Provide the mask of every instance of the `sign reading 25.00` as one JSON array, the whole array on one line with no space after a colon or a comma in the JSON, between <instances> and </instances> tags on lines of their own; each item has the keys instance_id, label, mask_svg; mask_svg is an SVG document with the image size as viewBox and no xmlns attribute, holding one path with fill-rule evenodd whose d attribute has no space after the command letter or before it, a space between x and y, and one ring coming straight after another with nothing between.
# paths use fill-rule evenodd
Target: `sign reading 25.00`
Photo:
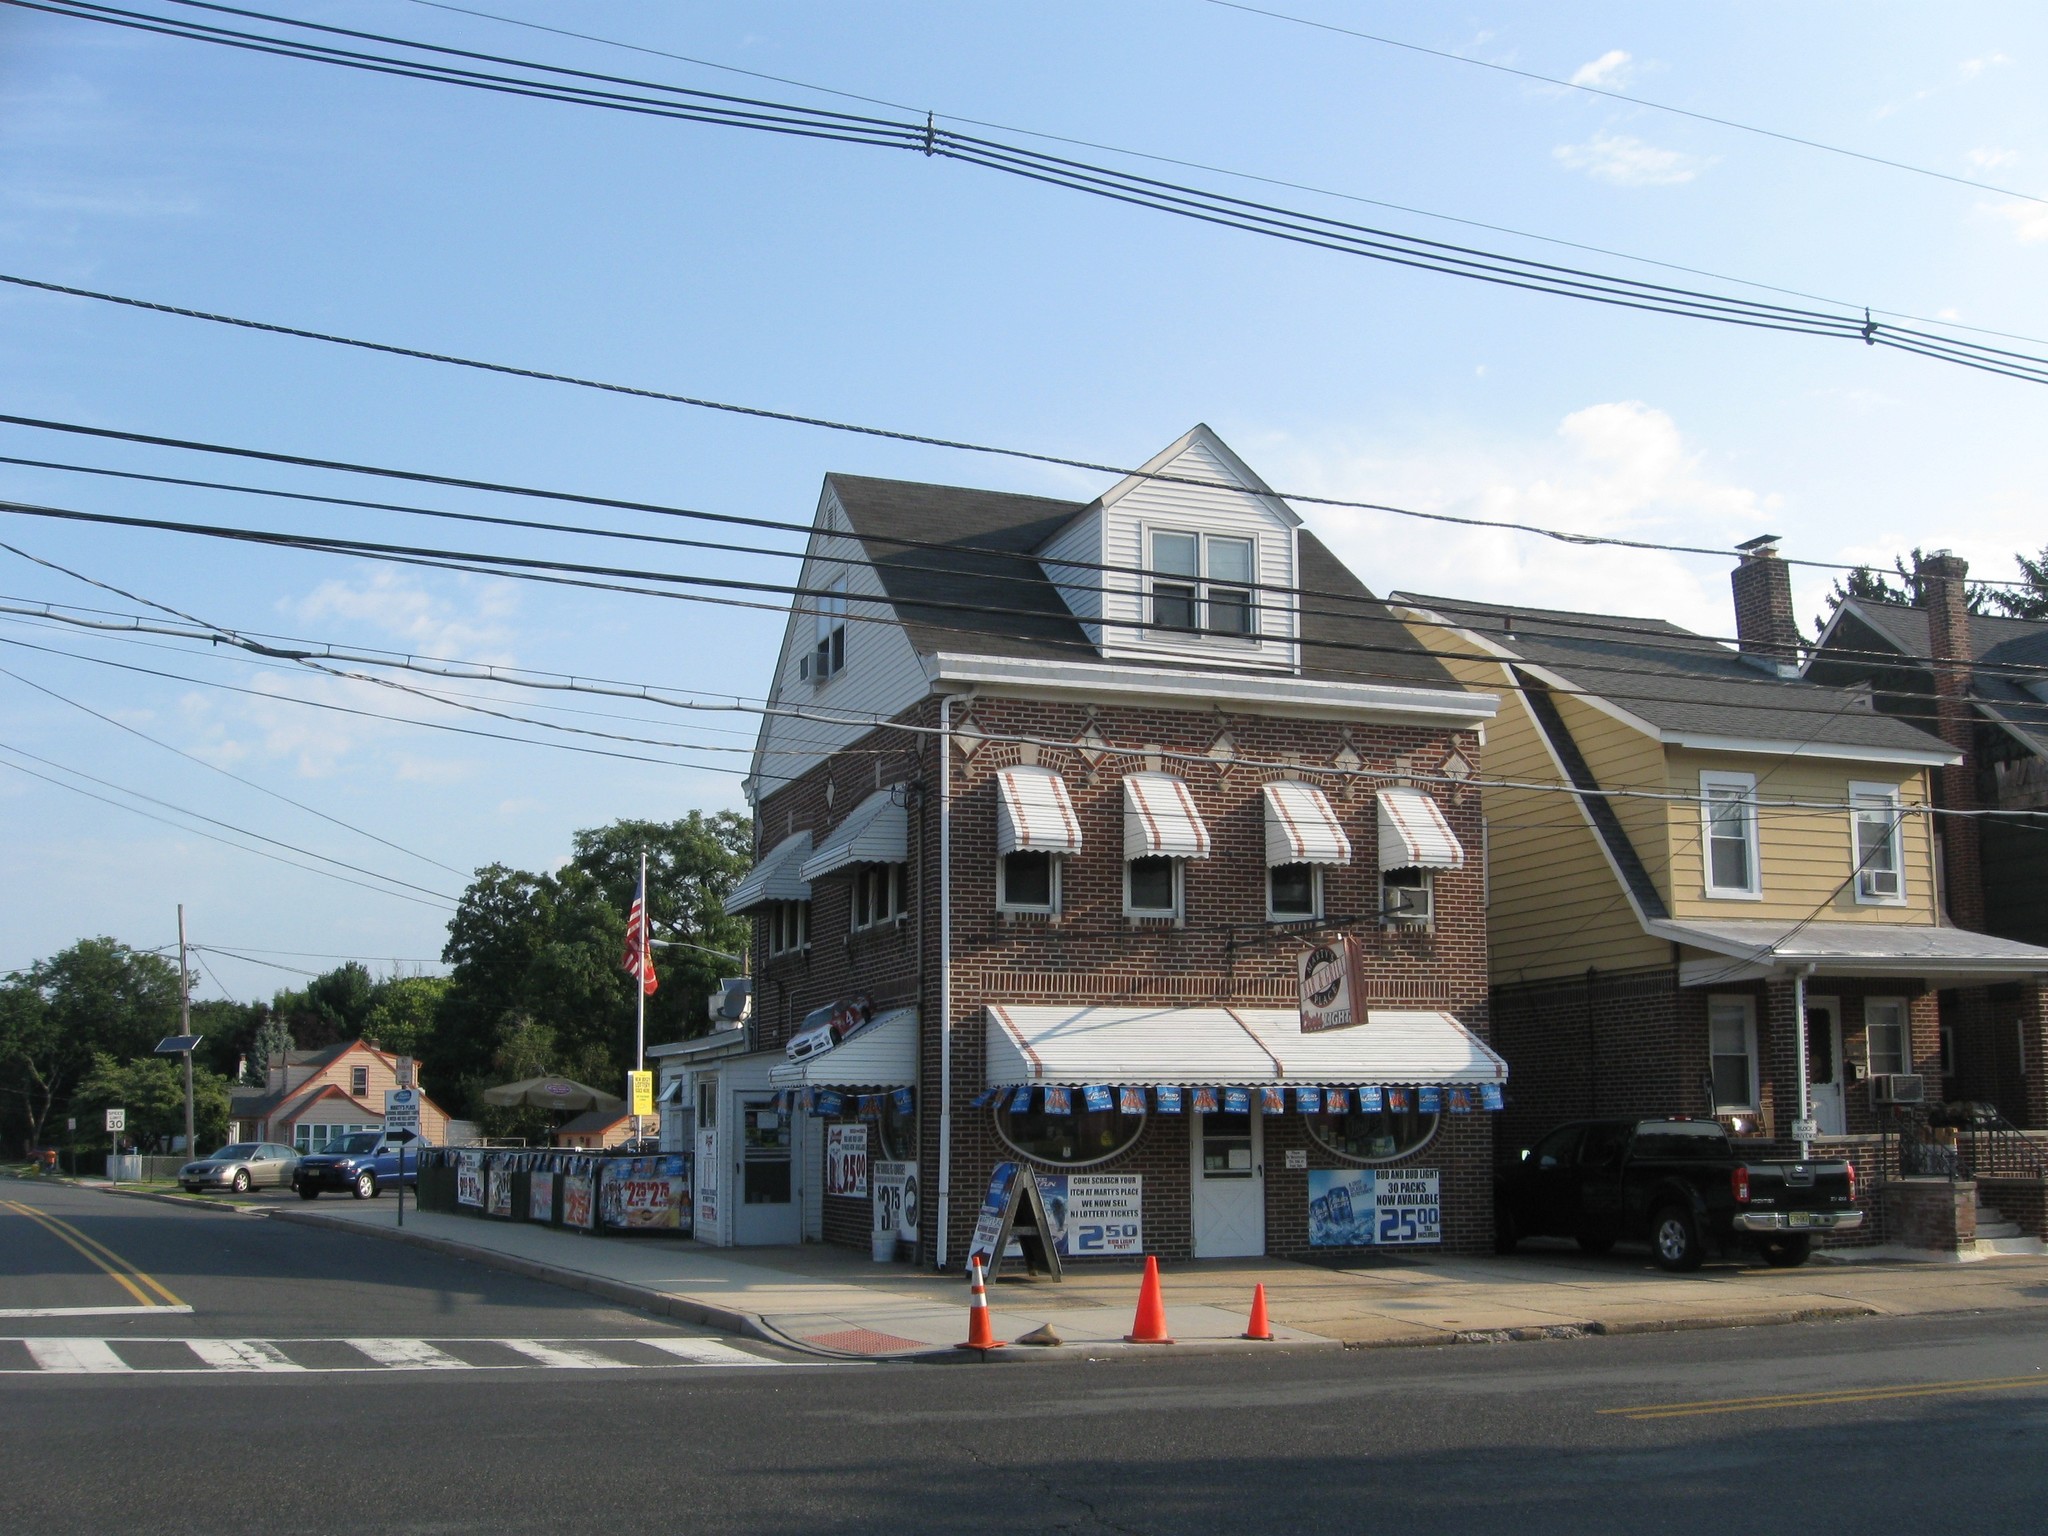
<instances>
[{"instance_id":1,"label":"sign reading 25.00","mask_svg":"<svg viewBox=\"0 0 2048 1536\"><path fill-rule=\"evenodd\" d=\"M1309 1229L1311 1246L1330 1247L1422 1245L1441 1243L1440 1173L1436 1170L1416 1170L1400 1173L1371 1169L1309 1171Z\"/></svg>"}]
</instances>

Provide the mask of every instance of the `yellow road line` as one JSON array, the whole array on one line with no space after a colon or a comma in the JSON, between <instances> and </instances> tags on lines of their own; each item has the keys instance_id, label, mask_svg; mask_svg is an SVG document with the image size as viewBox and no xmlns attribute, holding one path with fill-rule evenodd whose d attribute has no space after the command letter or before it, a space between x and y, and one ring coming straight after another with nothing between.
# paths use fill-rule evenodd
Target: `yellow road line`
<instances>
[{"instance_id":1,"label":"yellow road line","mask_svg":"<svg viewBox=\"0 0 2048 1536\"><path fill-rule=\"evenodd\" d=\"M2025 1376L1839 1389L1759 1397L1658 1405L1648 1404L1598 1410L1601 1414L1622 1416L1637 1422L1660 1419L1889 1401L1925 1397L2032 1388L2048 1390L2048 1374L2037 1373Z\"/></svg>"},{"instance_id":2,"label":"yellow road line","mask_svg":"<svg viewBox=\"0 0 2048 1536\"><path fill-rule=\"evenodd\" d=\"M136 1284L138 1280L172 1306L182 1307L187 1305L151 1276L70 1224L48 1213L20 1202L9 1200L0 1203L35 1222L73 1248L105 1272L145 1306L154 1307L160 1303Z\"/></svg>"}]
</instances>

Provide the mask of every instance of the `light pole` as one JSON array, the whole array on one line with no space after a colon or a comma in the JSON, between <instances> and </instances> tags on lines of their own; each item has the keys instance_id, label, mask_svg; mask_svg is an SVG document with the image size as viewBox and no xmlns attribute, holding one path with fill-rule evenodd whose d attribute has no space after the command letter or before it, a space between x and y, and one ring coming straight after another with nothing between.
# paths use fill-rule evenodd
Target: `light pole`
<instances>
[{"instance_id":1,"label":"light pole","mask_svg":"<svg viewBox=\"0 0 2048 1536\"><path fill-rule=\"evenodd\" d=\"M190 979L183 904L179 903L177 908L180 976L180 1037L190 1037ZM188 1160L196 1156L194 1102L191 1051L189 1045L184 1051L185 1155Z\"/></svg>"}]
</instances>

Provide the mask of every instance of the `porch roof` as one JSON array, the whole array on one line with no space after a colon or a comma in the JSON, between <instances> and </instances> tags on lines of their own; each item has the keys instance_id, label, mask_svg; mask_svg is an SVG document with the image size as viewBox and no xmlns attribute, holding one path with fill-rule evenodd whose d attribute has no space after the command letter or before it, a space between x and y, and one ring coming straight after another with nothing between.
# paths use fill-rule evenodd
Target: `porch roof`
<instances>
[{"instance_id":1,"label":"porch roof","mask_svg":"<svg viewBox=\"0 0 2048 1536\"><path fill-rule=\"evenodd\" d=\"M1955 927L1877 922L1816 922L1799 925L1766 920L1655 921L1646 926L1658 937L1708 952L1711 957L1686 960L1680 964L1680 985L1700 987L1792 973L1810 966L1816 976L1875 976L1937 980L1993 980L2048 975L2048 949Z\"/></svg>"}]
</instances>

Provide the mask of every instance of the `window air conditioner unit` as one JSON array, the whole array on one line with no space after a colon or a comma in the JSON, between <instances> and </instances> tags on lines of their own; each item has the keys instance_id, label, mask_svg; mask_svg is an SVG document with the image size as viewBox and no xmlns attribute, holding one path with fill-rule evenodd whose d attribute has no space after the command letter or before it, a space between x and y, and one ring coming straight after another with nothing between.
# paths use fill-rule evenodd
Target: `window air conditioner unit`
<instances>
[{"instance_id":1,"label":"window air conditioner unit","mask_svg":"<svg viewBox=\"0 0 2048 1536\"><path fill-rule=\"evenodd\" d=\"M1873 1103L1898 1104L1923 1104L1926 1100L1925 1078L1919 1074L1877 1074L1870 1078L1872 1099Z\"/></svg>"}]
</instances>

